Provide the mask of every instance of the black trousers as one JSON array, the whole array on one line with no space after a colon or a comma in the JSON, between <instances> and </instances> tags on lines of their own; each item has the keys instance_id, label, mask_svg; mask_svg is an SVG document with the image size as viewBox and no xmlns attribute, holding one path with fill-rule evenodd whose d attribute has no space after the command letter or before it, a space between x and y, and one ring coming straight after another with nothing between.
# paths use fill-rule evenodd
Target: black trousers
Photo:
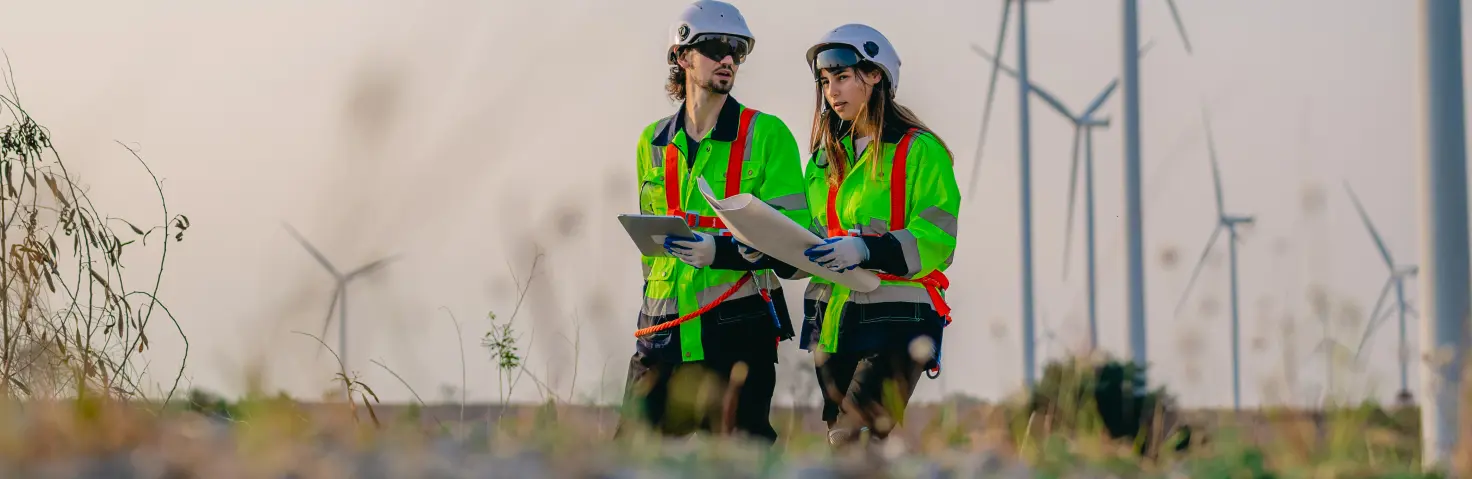
<instances>
[{"instance_id":1,"label":"black trousers","mask_svg":"<svg viewBox=\"0 0 1472 479\"><path fill-rule=\"evenodd\" d=\"M846 445L859 439L862 430L868 430L873 438L884 439L899 423L922 373L925 365L912 359L907 350L890 350L877 352L845 353L830 354L818 352L816 372L824 403L823 418L829 429L829 443L838 446Z\"/></svg>"},{"instance_id":2,"label":"black trousers","mask_svg":"<svg viewBox=\"0 0 1472 479\"><path fill-rule=\"evenodd\" d=\"M776 379L775 363L767 361L712 360L676 363L655 360L636 352L630 359L623 411L614 437L625 435L628 421L637 421L668 436L682 436L697 431L704 431L720 434L739 434L768 443L776 442L777 434L770 421L770 407Z\"/></svg>"}]
</instances>

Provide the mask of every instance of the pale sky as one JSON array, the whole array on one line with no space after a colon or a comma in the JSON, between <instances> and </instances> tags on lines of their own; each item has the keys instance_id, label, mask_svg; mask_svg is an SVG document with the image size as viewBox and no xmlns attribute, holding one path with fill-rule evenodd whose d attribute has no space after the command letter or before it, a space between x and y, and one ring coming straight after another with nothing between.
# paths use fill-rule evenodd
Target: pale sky
<instances>
[{"instance_id":1,"label":"pale sky","mask_svg":"<svg viewBox=\"0 0 1472 479\"><path fill-rule=\"evenodd\" d=\"M173 247L161 295L180 319L192 345L185 381L229 394L243 392L246 367L261 364L271 387L310 396L329 386L332 368L313 341L290 331L319 331L332 282L279 225L290 221L345 270L393 253L401 260L350 288L350 360L385 401L410 399L408 391L369 358L389 365L430 401L461 383L460 352L447 308L462 322L470 400L496 399L496 371L480 342L489 310L508 317L515 300L507 263L536 240L549 255L515 324L525 332L536 326L529 365L564 395L615 397L622 386L639 298L638 254L613 217L635 210L634 147L640 129L676 108L663 95L666 31L685 1L389 2L388 1L149 2L12 2L0 42L14 69L23 104L53 133L59 149L110 215L146 219L160 215L147 177L114 139L134 145L164 181L169 206L194 220L186 241ZM1141 65L1145 223L1152 376L1191 406L1230 405L1226 243L1222 240L1180 318L1172 313L1214 223L1211 178L1200 113L1203 100L1211 108L1228 210L1258 217L1240 245L1244 404L1319 397L1325 361L1310 352L1322 335L1308 299L1311 290L1326 292L1337 340L1354 343L1387 273L1341 183L1353 184L1397 261L1419 261L1416 203L1416 2L1372 0L1179 0L1195 53L1187 56L1163 0L1141 0L1141 40L1157 42ZM829 28L849 22L867 23L887 34L905 62L899 100L914 108L955 150L962 187L972 172L989 65L971 53L971 42L993 48L1001 2L738 1L758 41L732 92L743 103L782 118L805 146L814 99L802 52ZM960 240L949 293L957 320L946 332L944 380L922 383L918 399L935 399L948 390L996 400L1021 387L1016 82L1001 76L977 194L961 208ZM1053 331L1057 339L1039 346L1042 360L1085 338L1080 215L1068 280L1061 271L1072 126L1035 99L1032 124L1036 301L1040 332ZM1028 25L1032 78L1079 110L1120 70L1119 1L1033 2ZM1108 351L1126 355L1119 95L1101 109L1117 126L1095 133L1101 341ZM1396 392L1394 323L1385 324L1368 348L1369 370L1336 381L1386 400ZM154 381L167 384L183 350L170 327L157 320L150 328ZM810 369L786 372L777 390L783 404L792 386L811 389ZM572 338L574 318L582 325L575 384ZM1305 197L1322 197L1323 213L1305 213ZM128 273L150 279L155 270L143 260ZM535 400L536 389L525 380L515 397ZM1182 259L1172 266L1160 261L1172 249ZM1003 60L1016 64L1013 35ZM528 260L511 263L525 279Z\"/></svg>"}]
</instances>

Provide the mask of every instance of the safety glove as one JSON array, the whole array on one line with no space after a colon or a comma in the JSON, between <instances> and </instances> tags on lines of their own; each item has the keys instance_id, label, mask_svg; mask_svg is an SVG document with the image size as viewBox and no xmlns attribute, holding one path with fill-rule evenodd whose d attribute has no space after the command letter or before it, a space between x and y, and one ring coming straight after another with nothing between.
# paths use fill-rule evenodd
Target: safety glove
<instances>
[{"instance_id":1,"label":"safety glove","mask_svg":"<svg viewBox=\"0 0 1472 479\"><path fill-rule=\"evenodd\" d=\"M701 268L708 266L714 261L716 250L715 240L713 236L705 233L696 232L696 238L689 238L672 236L666 237L664 248L673 255L692 267Z\"/></svg>"},{"instance_id":2,"label":"safety glove","mask_svg":"<svg viewBox=\"0 0 1472 479\"><path fill-rule=\"evenodd\" d=\"M744 259L753 264L754 264L761 260L765 255L761 252L733 237L733 241L735 242L739 252Z\"/></svg>"},{"instance_id":3,"label":"safety glove","mask_svg":"<svg viewBox=\"0 0 1472 479\"><path fill-rule=\"evenodd\" d=\"M823 243L809 248L804 252L809 260L832 271L839 272L855 269L862 262L868 260L869 252L867 247L861 238L850 236L827 238Z\"/></svg>"}]
</instances>

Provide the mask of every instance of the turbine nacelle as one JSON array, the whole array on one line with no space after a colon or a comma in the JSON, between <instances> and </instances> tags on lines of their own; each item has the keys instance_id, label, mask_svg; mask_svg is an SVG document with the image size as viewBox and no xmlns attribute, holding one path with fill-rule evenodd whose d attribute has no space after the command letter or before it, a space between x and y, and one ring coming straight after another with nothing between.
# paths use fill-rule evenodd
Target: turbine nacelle
<instances>
[{"instance_id":1,"label":"turbine nacelle","mask_svg":"<svg viewBox=\"0 0 1472 479\"><path fill-rule=\"evenodd\" d=\"M1230 227L1240 224L1244 224L1249 225L1255 223L1255 217L1251 216L1240 216L1226 215L1219 218L1222 225Z\"/></svg>"}]
</instances>

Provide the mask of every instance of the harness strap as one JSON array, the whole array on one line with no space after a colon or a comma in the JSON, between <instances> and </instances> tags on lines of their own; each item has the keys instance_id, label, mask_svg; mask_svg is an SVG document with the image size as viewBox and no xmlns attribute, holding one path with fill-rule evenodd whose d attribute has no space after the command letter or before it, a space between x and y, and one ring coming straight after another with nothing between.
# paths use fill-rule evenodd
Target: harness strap
<instances>
[{"instance_id":1,"label":"harness strap","mask_svg":"<svg viewBox=\"0 0 1472 479\"><path fill-rule=\"evenodd\" d=\"M919 129L910 128L897 145L892 163L890 191L890 231L903 229L906 225L906 181L906 164L909 148ZM950 281L941 270L935 270L921 278L906 278L880 272L875 273L883 281L918 283L924 286L937 312L945 321L945 327L952 323L951 309L941 293L949 287ZM828 191L827 214L827 228L829 237L852 236L880 236L876 234L862 235L856 230L847 230L842 227L836 204L839 186L830 184ZM926 372L933 378L938 376L939 365Z\"/></svg>"},{"instance_id":2,"label":"harness strap","mask_svg":"<svg viewBox=\"0 0 1472 479\"><path fill-rule=\"evenodd\" d=\"M724 223L718 216L705 216L685 211L682 207L679 168L681 162L674 142L672 137L665 149L665 179L667 214L684 218L689 227L720 229L720 236L732 236ZM741 193L742 166L747 155L747 148L754 119L758 111L750 108L744 108L740 116L737 136L730 148L727 162L725 196L729 197ZM755 276L748 271L730 288L710 303L689 314L681 316L671 321L635 331L635 338L645 336L666 330L703 315L726 300ZM780 323L767 288L760 287L760 294L767 303L774 320L780 330ZM780 334L776 341L781 341Z\"/></svg>"},{"instance_id":3,"label":"harness strap","mask_svg":"<svg viewBox=\"0 0 1472 479\"><path fill-rule=\"evenodd\" d=\"M666 199L668 215L682 217L686 220L688 226L723 230L719 234L726 237L731 235L723 221L717 216L706 216L685 211L682 205L682 192L679 171L680 162L679 152L672 138L665 148L665 177ZM740 193L742 167L747 151L747 145L753 120L758 111L747 107L741 112L737 136L730 148L726 172L726 185L725 196L729 197Z\"/></svg>"}]
</instances>

